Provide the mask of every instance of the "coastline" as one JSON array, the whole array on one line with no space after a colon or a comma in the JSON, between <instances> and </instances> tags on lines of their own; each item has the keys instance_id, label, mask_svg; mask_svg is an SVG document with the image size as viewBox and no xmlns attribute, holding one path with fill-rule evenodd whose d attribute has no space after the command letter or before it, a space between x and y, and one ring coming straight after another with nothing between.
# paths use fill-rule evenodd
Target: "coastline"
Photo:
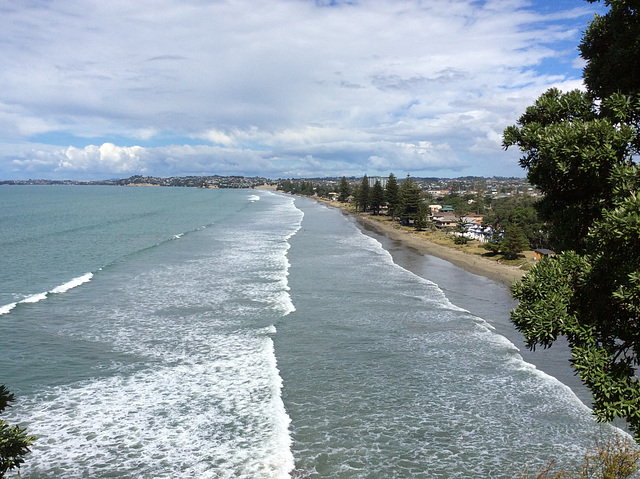
<instances>
[{"instance_id":1,"label":"coastline","mask_svg":"<svg viewBox=\"0 0 640 479\"><path fill-rule=\"evenodd\" d=\"M515 329L509 318L509 311L516 306L516 301L511 297L510 288L512 283L522 278L525 273L520 267L500 263L475 254L465 252L453 247L444 246L431 241L424 235L389 221L351 211L334 202L313 198L326 206L338 209L346 216L350 217L365 234L375 237L389 239L385 246L399 264L424 278L436 282L454 304L468 310L473 314L488 321L496 331L514 344L522 358L528 363L564 384L575 394L580 402L588 407L592 401L591 393L575 373L570 364L571 353L565 338L558 338L554 347L532 351L525 347L523 335ZM444 265L450 264L466 273L470 273L472 277L460 276ZM483 300L489 290L491 300ZM403 249L410 254L402 253Z\"/></svg>"},{"instance_id":2,"label":"coastline","mask_svg":"<svg viewBox=\"0 0 640 479\"><path fill-rule=\"evenodd\" d=\"M473 274L483 276L509 287L513 282L521 279L525 272L520 267L499 263L476 254L468 253L458 249L438 244L430 240L424 235L401 226L385 219L377 219L370 215L354 212L342 207L334 202L323 200L318 200L324 204L340 209L344 214L355 218L359 224L391 239L400 242L424 255L431 255L449 262L462 269Z\"/></svg>"}]
</instances>

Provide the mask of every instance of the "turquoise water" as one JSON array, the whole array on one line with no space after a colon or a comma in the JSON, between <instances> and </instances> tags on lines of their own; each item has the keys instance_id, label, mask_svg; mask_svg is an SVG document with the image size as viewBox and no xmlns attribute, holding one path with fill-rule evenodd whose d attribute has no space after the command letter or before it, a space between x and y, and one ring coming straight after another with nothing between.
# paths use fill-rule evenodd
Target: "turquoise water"
<instances>
[{"instance_id":1,"label":"turquoise water","mask_svg":"<svg viewBox=\"0 0 640 479\"><path fill-rule=\"evenodd\" d=\"M507 333L509 300L502 287L481 281L443 262L425 261L363 231L338 211L309 200L261 190L203 190L179 188L56 187L11 187L0 187L0 314L0 381L20 398L9 415L39 437L23 470L24 477L170 477L283 478L291 476L344 478L513 477L527 464L541 464L551 457L575 462L587 446L613 429L595 424L588 409L566 385L527 362Z\"/></svg>"}]
</instances>

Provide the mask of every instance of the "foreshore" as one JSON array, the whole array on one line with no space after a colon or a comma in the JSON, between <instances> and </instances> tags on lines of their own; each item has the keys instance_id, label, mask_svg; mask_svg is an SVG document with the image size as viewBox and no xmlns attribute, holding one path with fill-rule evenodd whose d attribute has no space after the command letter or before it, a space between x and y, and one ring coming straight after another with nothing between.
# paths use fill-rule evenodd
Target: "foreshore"
<instances>
[{"instance_id":1,"label":"foreshore","mask_svg":"<svg viewBox=\"0 0 640 479\"><path fill-rule=\"evenodd\" d=\"M372 229L379 234L388 236L392 240L399 241L422 254L434 256L449 262L473 274L484 276L494 281L502 283L508 287L515 281L521 279L525 272L520 267L508 265L484 257L477 254L467 253L460 249L444 246L431 241L423 234L401 226L385 217L374 217L368 214L356 213L335 202L322 200L322 203L335 207L340 208L343 213L352 216L362 225Z\"/></svg>"},{"instance_id":2,"label":"foreshore","mask_svg":"<svg viewBox=\"0 0 640 479\"><path fill-rule=\"evenodd\" d=\"M510 298L509 288L513 282L521 279L525 271L519 267L501 263L478 254L466 253L463 248L449 247L430 241L426 232L417 232L411 228L403 227L386 217L376 217L369 214L357 213L336 202L319 199L321 203L337 208L354 219L365 234L388 238L393 242L399 242L401 248L414 251L417 257L403 256L404 261L416 262L416 271L404 262L400 265L417 273L421 268L419 256L430 256L438 258L474 275L488 279L494 283L497 288L485 293L493 299L488 302L477 300L478 296L468 296L469 285L468 280L456 275L450 278L435 277L427 274L424 278L436 282L445 291L451 302L490 322L499 334L503 335L517 347L524 360L570 387L580 400L587 405L591 404L591 395L570 366L570 352L564 338L559 338L553 348L530 351L525 347L521 333L517 332L509 320L509 311L516 303L509 304L505 297ZM475 288L482 287L480 282L475 282ZM533 256L528 252L527 257Z\"/></svg>"}]
</instances>

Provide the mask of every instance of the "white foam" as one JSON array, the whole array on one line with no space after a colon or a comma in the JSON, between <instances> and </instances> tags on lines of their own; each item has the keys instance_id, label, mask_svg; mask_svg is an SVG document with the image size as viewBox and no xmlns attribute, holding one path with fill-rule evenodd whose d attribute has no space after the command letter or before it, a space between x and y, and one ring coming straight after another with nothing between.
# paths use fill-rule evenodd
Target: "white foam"
<instances>
[{"instance_id":1,"label":"white foam","mask_svg":"<svg viewBox=\"0 0 640 479\"><path fill-rule=\"evenodd\" d=\"M14 302L0 307L0 315L8 314L12 309L16 307L17 303L18 302Z\"/></svg>"},{"instance_id":2,"label":"white foam","mask_svg":"<svg viewBox=\"0 0 640 479\"><path fill-rule=\"evenodd\" d=\"M43 300L47 298L47 294L46 292L44 293L38 293L27 297L19 302L20 303L35 303Z\"/></svg>"},{"instance_id":3,"label":"white foam","mask_svg":"<svg viewBox=\"0 0 640 479\"><path fill-rule=\"evenodd\" d=\"M366 234L354 224L352 224L353 228L357 233L355 235L342 238L341 242L355 246L359 248L365 248L383 258L385 263L404 272L420 282L427 285L431 288L435 288L438 292L439 297L435 301L438 307L456 311L469 313L469 311L454 304L447 298L443 290L434 282L420 276L395 263L391 254L385 249L380 241ZM432 290L430 297L434 294Z\"/></svg>"},{"instance_id":4,"label":"white foam","mask_svg":"<svg viewBox=\"0 0 640 479\"><path fill-rule=\"evenodd\" d=\"M276 328L268 322L294 310L288 287L288 238L300 228L302 213L289 201L268 201L263 199L247 229L225 224L202 233L216 239L214 248L182 261L153 266L123 280L114 294L122 295L104 302L100 311L100 321L69 324L60 334L104 344L135 359L135 372L131 365L111 365L114 374L47 390L35 397L25 398L19 409L29 414L19 420L40 438L22 472L25 477L98 477L108 469L126 477L232 477L258 479L287 479L294 466L288 417L281 395L282 382L277 366L271 335L276 334ZM90 316L96 305L73 305L79 317L85 316L78 310L85 307ZM260 324L259 329L251 329L254 319Z\"/></svg>"},{"instance_id":5,"label":"white foam","mask_svg":"<svg viewBox=\"0 0 640 479\"><path fill-rule=\"evenodd\" d=\"M47 292L37 293L29 296L19 301L2 306L0 306L0 315L8 314L19 304L30 304L39 302L45 300L49 294L57 294L64 293L91 280L94 275L90 272L75 278L63 284L58 286Z\"/></svg>"},{"instance_id":6,"label":"white foam","mask_svg":"<svg viewBox=\"0 0 640 479\"><path fill-rule=\"evenodd\" d=\"M250 195L248 198L248 200L252 202L260 200L260 196L254 195Z\"/></svg>"},{"instance_id":7,"label":"white foam","mask_svg":"<svg viewBox=\"0 0 640 479\"><path fill-rule=\"evenodd\" d=\"M294 466L289 429L290 420L285 410L281 395L282 383L276 363L273 342L268 335L271 327L258 331L210 337L218 347L214 354L189 356L181 363L156 365L133 374L108 377L51 389L34 398L22 400L12 412L23 411L27 416L17 418L39 437L22 472L26 476L96 477L106 469L128 477L228 477L285 479Z\"/></svg>"},{"instance_id":8,"label":"white foam","mask_svg":"<svg viewBox=\"0 0 640 479\"><path fill-rule=\"evenodd\" d=\"M89 272L83 275L73 279L70 281L51 290L50 293L58 294L66 292L71 289L90 281L93 277L93 274Z\"/></svg>"}]
</instances>

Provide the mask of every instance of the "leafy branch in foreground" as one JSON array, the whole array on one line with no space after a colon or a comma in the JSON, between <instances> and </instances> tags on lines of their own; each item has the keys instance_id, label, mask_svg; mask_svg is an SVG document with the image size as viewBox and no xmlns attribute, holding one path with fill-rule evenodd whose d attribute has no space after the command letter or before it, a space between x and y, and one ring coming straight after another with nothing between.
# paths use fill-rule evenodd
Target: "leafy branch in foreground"
<instances>
[{"instance_id":1,"label":"leafy branch in foreground","mask_svg":"<svg viewBox=\"0 0 640 479\"><path fill-rule=\"evenodd\" d=\"M586 239L584 255L568 250L553 258L542 260L519 282L512 287L513 296L521 302L510 316L517 329L523 332L528 347L534 350L536 346L549 347L560 336L566 336L572 350L572 365L593 394L593 411L598 421L610 421L617 417L623 417L634 432L636 439L640 439L640 382L634 371L640 362L640 171L636 166L616 167L611 179L614 184L612 205L604 210L600 219L594 222Z\"/></svg>"},{"instance_id":2,"label":"leafy branch in foreground","mask_svg":"<svg viewBox=\"0 0 640 479\"><path fill-rule=\"evenodd\" d=\"M583 458L582 463L578 470L572 472L566 469L558 469L556 461L550 461L532 476L526 471L520 475L521 479L532 477L536 479L625 479L631 477L640 470L640 449L631 441L616 437L603 444L596 444L595 448L586 452Z\"/></svg>"},{"instance_id":3,"label":"leafy branch in foreground","mask_svg":"<svg viewBox=\"0 0 640 479\"><path fill-rule=\"evenodd\" d=\"M24 462L24 456L30 452L30 447L37 438L26 434L26 429L18 426L9 426L5 420L0 419L0 478L4 478L7 472L14 469L19 469ZM0 415L15 400L14 395L9 392L4 385L0 385Z\"/></svg>"},{"instance_id":4,"label":"leafy branch in foreground","mask_svg":"<svg viewBox=\"0 0 640 479\"><path fill-rule=\"evenodd\" d=\"M527 179L544 193L544 198L536 205L541 217L549 226L551 247L559 253L557 257L538 262L511 291L520 304L511 314L512 321L523 334L529 348L550 347L559 336L566 336L572 355L572 365L592 394L594 415L598 421L611 421L617 417L623 418L640 443L640 378L635 374L640 362L640 174L637 163L640 152L640 86L636 76L640 58L640 3L629 0L606 0L609 11L605 16L597 16L585 33L581 47L582 56L588 62L585 72L586 92L576 90L565 94L553 88L546 92L522 115L517 124L505 129L503 141L505 149L516 144L523 154L519 164L528 171ZM625 45L623 55L619 47Z\"/></svg>"}]
</instances>

